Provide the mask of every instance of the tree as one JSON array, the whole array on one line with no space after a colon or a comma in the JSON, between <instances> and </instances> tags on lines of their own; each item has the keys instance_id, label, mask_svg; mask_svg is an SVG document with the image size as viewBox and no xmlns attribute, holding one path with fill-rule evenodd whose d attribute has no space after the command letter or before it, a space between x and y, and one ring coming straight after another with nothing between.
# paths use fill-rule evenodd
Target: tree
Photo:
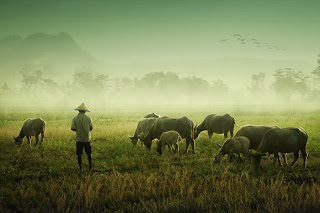
<instances>
[{"instance_id":1,"label":"tree","mask_svg":"<svg viewBox=\"0 0 320 213\"><path fill-rule=\"evenodd\" d=\"M39 95L41 85L42 77L42 71L40 70L35 69L32 67L24 67L21 72L22 78L21 83L22 81L22 91L25 92L29 93L31 96L35 96L34 97Z\"/></svg>"},{"instance_id":2,"label":"tree","mask_svg":"<svg viewBox=\"0 0 320 213\"><path fill-rule=\"evenodd\" d=\"M184 93L188 96L192 95L195 97L202 97L206 95L210 92L211 89L210 84L208 81L201 78L194 76L190 76L192 77L188 77L182 78L180 82L181 82L180 85L176 85L178 86L182 89L180 93Z\"/></svg>"},{"instance_id":3,"label":"tree","mask_svg":"<svg viewBox=\"0 0 320 213\"><path fill-rule=\"evenodd\" d=\"M313 93L315 93L319 90L320 78L320 53L318 56L317 65L315 69L316 70L314 70L311 72L313 80L313 89L312 87Z\"/></svg>"},{"instance_id":4,"label":"tree","mask_svg":"<svg viewBox=\"0 0 320 213\"><path fill-rule=\"evenodd\" d=\"M161 93L165 93L165 95L170 96L176 96L177 94L181 94L180 83L180 78L176 73L170 72L166 72L168 73L165 73L162 79L160 79L157 85L157 88L163 92Z\"/></svg>"},{"instance_id":5,"label":"tree","mask_svg":"<svg viewBox=\"0 0 320 213\"><path fill-rule=\"evenodd\" d=\"M251 93L255 94L259 94L263 92L265 88L263 87L265 87L264 82L265 84L265 74L261 72L260 72L256 74L253 74L251 77L251 84L248 88Z\"/></svg>"},{"instance_id":6,"label":"tree","mask_svg":"<svg viewBox=\"0 0 320 213\"><path fill-rule=\"evenodd\" d=\"M24 67L20 73L21 73L22 77L21 84L22 82L21 88L21 92L24 93L29 94L27 95L35 98L36 97L43 97L43 94L50 95L48 94L52 95L56 94L58 86L52 79L49 79L43 78L43 72L39 69L35 69L37 68L26 66L28 67Z\"/></svg>"},{"instance_id":7,"label":"tree","mask_svg":"<svg viewBox=\"0 0 320 213\"><path fill-rule=\"evenodd\" d=\"M0 97L5 97L9 95L10 91L9 87L8 87L7 83L4 83L2 87L0 89Z\"/></svg>"},{"instance_id":8,"label":"tree","mask_svg":"<svg viewBox=\"0 0 320 213\"><path fill-rule=\"evenodd\" d=\"M157 86L158 86L159 82L164 79L165 73L163 72L150 72L152 73L148 73L141 77L138 84L139 87L148 88L153 88Z\"/></svg>"},{"instance_id":9,"label":"tree","mask_svg":"<svg viewBox=\"0 0 320 213\"><path fill-rule=\"evenodd\" d=\"M214 92L215 93L221 95L221 96L227 93L228 93L229 89L229 87L225 84L223 80L219 79L215 81L212 84L212 88Z\"/></svg>"},{"instance_id":10,"label":"tree","mask_svg":"<svg viewBox=\"0 0 320 213\"><path fill-rule=\"evenodd\" d=\"M2 91L5 92L9 90L9 88L7 84L5 83L1 88Z\"/></svg>"},{"instance_id":11,"label":"tree","mask_svg":"<svg viewBox=\"0 0 320 213\"><path fill-rule=\"evenodd\" d=\"M310 77L305 74L301 71L298 71L294 73L295 87L295 92L299 93L301 96L305 96L309 90L307 81Z\"/></svg>"},{"instance_id":12,"label":"tree","mask_svg":"<svg viewBox=\"0 0 320 213\"><path fill-rule=\"evenodd\" d=\"M275 79L272 85L272 87L277 94L282 97L285 101L289 101L289 100L293 94L298 94L301 96L305 96L309 89L307 85L307 81L309 77L301 71L296 71L291 68L286 68L284 69L278 69L273 76L275 77Z\"/></svg>"},{"instance_id":13,"label":"tree","mask_svg":"<svg viewBox=\"0 0 320 213\"><path fill-rule=\"evenodd\" d=\"M83 96L91 97L95 97L104 95L106 91L108 80L109 82L109 76L105 74L101 74L95 75L91 73L85 72L80 72L73 75L73 86L75 90L73 93L78 93L78 95Z\"/></svg>"}]
</instances>

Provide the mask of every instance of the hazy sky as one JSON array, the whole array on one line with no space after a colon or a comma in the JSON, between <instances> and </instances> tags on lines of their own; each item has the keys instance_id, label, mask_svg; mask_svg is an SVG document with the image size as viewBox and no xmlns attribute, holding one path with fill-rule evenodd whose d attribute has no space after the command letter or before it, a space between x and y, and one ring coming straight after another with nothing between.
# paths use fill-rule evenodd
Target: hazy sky
<instances>
[{"instance_id":1,"label":"hazy sky","mask_svg":"<svg viewBox=\"0 0 320 213\"><path fill-rule=\"evenodd\" d=\"M98 0L54 0L26 1L10 0L6 1L0 0L0 37L12 34L18 34L24 36L37 32L55 34L59 32L66 32L72 35L79 44L98 58L117 63L121 61L133 62L134 61L143 62L173 60L206 60L214 58L239 56L244 57L264 57L300 59L314 63L316 55L320 52L320 0L309 1L285 0L268 0L264 1L258 0L245 1L239 0L235 1L169 0L154 1L150 0L110 0L106 1ZM249 38L253 38L279 46L288 50L280 53L249 47L242 47L238 45L218 43L222 39L231 36L236 33Z\"/></svg>"}]
</instances>

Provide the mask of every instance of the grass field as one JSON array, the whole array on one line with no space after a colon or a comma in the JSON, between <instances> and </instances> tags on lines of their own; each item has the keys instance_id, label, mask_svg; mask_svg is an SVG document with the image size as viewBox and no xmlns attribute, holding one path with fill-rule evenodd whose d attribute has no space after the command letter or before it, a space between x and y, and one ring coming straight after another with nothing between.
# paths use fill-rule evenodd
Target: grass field
<instances>
[{"instance_id":1,"label":"grass field","mask_svg":"<svg viewBox=\"0 0 320 213\"><path fill-rule=\"evenodd\" d=\"M132 136L140 118L150 112L89 113L93 120L103 115L94 125L92 136L93 164L94 170L88 173L86 155L83 156L83 171L79 173L75 152L74 132L70 130L71 120L76 112L63 113L59 112L0 112L0 142L1 146L0 157L0 212L161 212L316 212L320 212L320 187L319 183L320 165L320 111L305 112L283 111L249 111L234 110L229 113L236 119L237 129L246 124L278 125L282 127L301 126L309 133L307 148L308 155L307 168L303 168L301 158L292 169L285 166L280 168L273 165L273 156L262 160L262 169L256 170L247 162L228 163L226 158L219 164L214 164L212 159L218 152L217 143L223 144L223 135L216 135L209 141L206 131L196 140L196 154L184 153L185 141L180 142L180 155L173 155L166 150L163 156L157 155L155 144L149 152L139 144L133 147L128 137ZM47 122L45 143L35 148L30 148L25 140L22 146L16 146L13 141L13 136L17 136L24 120L30 117L41 117ZM205 111L198 112L194 111L156 112L161 114L176 117L186 115L196 123L200 123L204 117L213 112ZM288 162L292 162L293 154L288 154Z\"/></svg>"}]
</instances>

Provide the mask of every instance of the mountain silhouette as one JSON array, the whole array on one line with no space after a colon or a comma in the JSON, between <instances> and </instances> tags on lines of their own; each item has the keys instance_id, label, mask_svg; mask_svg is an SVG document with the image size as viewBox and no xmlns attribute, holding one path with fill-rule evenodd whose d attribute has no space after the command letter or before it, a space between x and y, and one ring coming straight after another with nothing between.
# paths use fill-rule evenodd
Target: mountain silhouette
<instances>
[{"instance_id":1,"label":"mountain silhouette","mask_svg":"<svg viewBox=\"0 0 320 213\"><path fill-rule=\"evenodd\" d=\"M93 57L79 46L75 40L67 33L62 32L55 35L51 35L43 33L38 33L32 34L24 38L18 35L11 35L0 39L0 71L1 75L9 76L16 75L26 66L34 66L38 69L44 70L48 75L50 77L62 74L73 74L76 67L87 66L96 62L95 58Z\"/></svg>"}]
</instances>

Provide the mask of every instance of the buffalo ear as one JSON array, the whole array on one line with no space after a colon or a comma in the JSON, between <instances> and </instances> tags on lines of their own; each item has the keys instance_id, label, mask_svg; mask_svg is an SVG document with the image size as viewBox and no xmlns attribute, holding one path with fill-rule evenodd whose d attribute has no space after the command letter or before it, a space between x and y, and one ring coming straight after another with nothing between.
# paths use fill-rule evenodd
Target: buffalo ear
<instances>
[{"instance_id":1,"label":"buffalo ear","mask_svg":"<svg viewBox=\"0 0 320 213\"><path fill-rule=\"evenodd\" d=\"M132 136L129 137L131 140L135 138L134 136L130 137Z\"/></svg>"},{"instance_id":2,"label":"buffalo ear","mask_svg":"<svg viewBox=\"0 0 320 213\"><path fill-rule=\"evenodd\" d=\"M222 148L222 145L218 144L218 147L221 148Z\"/></svg>"}]
</instances>

